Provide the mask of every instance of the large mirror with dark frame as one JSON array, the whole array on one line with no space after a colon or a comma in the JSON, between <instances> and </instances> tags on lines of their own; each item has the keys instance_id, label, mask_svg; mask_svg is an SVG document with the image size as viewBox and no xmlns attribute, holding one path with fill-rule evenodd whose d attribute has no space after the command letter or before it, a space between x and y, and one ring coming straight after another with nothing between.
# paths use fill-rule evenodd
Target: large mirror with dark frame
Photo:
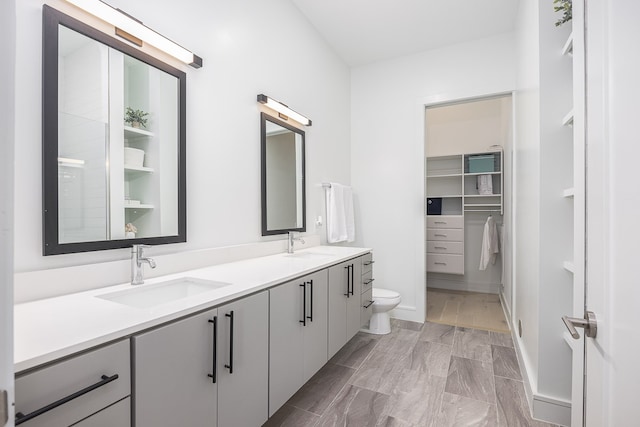
<instances>
[{"instance_id":1,"label":"large mirror with dark frame","mask_svg":"<svg viewBox=\"0 0 640 427\"><path fill-rule=\"evenodd\" d=\"M186 241L186 187L185 134L186 77L185 73L88 25L45 5L43 11L43 151L44 255L49 255L128 247L134 244L166 244Z\"/></svg>"},{"instance_id":2,"label":"large mirror with dark frame","mask_svg":"<svg viewBox=\"0 0 640 427\"><path fill-rule=\"evenodd\" d=\"M306 231L305 169L305 132L285 122L275 118L263 112L261 116L261 149L262 171L262 235L284 234L290 231Z\"/></svg>"}]
</instances>

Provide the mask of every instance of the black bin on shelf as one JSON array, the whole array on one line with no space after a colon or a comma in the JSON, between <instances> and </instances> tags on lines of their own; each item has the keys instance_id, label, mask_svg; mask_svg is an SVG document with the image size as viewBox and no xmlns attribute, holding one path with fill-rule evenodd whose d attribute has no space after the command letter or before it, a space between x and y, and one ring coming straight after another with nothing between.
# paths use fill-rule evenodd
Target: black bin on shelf
<instances>
[{"instance_id":1,"label":"black bin on shelf","mask_svg":"<svg viewBox=\"0 0 640 427\"><path fill-rule=\"evenodd\" d=\"M427 208L427 215L441 215L442 209L442 198L427 198L426 204Z\"/></svg>"}]
</instances>

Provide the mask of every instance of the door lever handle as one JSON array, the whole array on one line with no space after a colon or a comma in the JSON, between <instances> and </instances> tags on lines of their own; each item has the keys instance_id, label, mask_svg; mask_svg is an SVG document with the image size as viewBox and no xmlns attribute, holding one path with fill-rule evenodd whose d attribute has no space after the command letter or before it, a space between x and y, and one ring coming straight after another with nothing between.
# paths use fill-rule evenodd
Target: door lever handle
<instances>
[{"instance_id":1,"label":"door lever handle","mask_svg":"<svg viewBox=\"0 0 640 427\"><path fill-rule=\"evenodd\" d=\"M580 337L576 329L576 327L584 328L586 337L595 338L597 334L597 322L596 318L595 313L589 311L585 311L585 318L575 318L567 316L562 316L562 319L565 325L574 339L579 339Z\"/></svg>"}]
</instances>

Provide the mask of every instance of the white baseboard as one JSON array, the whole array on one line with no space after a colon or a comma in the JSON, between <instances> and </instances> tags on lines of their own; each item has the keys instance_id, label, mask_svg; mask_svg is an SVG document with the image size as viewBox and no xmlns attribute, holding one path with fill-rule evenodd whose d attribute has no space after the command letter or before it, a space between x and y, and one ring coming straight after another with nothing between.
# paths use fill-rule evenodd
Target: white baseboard
<instances>
[{"instance_id":1,"label":"white baseboard","mask_svg":"<svg viewBox=\"0 0 640 427\"><path fill-rule=\"evenodd\" d=\"M499 294L500 290L500 284L496 283L467 283L458 281L439 278L428 278L427 282L428 282L427 288L435 288L448 290L461 291L478 292L482 293Z\"/></svg>"},{"instance_id":2,"label":"white baseboard","mask_svg":"<svg viewBox=\"0 0 640 427\"><path fill-rule=\"evenodd\" d=\"M571 402L539 394L533 394L532 416L536 419L564 426L570 426L571 420Z\"/></svg>"},{"instance_id":3,"label":"white baseboard","mask_svg":"<svg viewBox=\"0 0 640 427\"><path fill-rule=\"evenodd\" d=\"M529 371L523 357L516 329L512 323L510 314L506 304L502 304L511 332L523 382L526 396L532 416L535 419L563 426L570 426L571 414L571 402L564 400L551 397L538 393L533 389ZM500 293L501 300L505 297Z\"/></svg>"},{"instance_id":4,"label":"white baseboard","mask_svg":"<svg viewBox=\"0 0 640 427\"><path fill-rule=\"evenodd\" d=\"M424 323L425 319L423 318L418 318L417 308L414 306L403 305L401 304L390 312L390 317L402 320L412 321L415 322Z\"/></svg>"}]
</instances>

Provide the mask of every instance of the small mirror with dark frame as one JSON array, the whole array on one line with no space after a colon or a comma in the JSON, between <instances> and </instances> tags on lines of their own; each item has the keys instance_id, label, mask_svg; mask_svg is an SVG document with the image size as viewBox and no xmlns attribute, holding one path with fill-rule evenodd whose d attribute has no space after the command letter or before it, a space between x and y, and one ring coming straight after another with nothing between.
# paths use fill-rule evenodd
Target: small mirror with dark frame
<instances>
[{"instance_id":1,"label":"small mirror with dark frame","mask_svg":"<svg viewBox=\"0 0 640 427\"><path fill-rule=\"evenodd\" d=\"M262 112L261 117L261 152L262 174L262 236L284 234L290 231L306 232L305 162L305 132L302 130Z\"/></svg>"},{"instance_id":2,"label":"small mirror with dark frame","mask_svg":"<svg viewBox=\"0 0 640 427\"><path fill-rule=\"evenodd\" d=\"M151 56L86 24L44 5L43 12L43 254L50 255L130 247L134 244L166 244L186 241L186 143L185 139L186 74Z\"/></svg>"}]
</instances>

